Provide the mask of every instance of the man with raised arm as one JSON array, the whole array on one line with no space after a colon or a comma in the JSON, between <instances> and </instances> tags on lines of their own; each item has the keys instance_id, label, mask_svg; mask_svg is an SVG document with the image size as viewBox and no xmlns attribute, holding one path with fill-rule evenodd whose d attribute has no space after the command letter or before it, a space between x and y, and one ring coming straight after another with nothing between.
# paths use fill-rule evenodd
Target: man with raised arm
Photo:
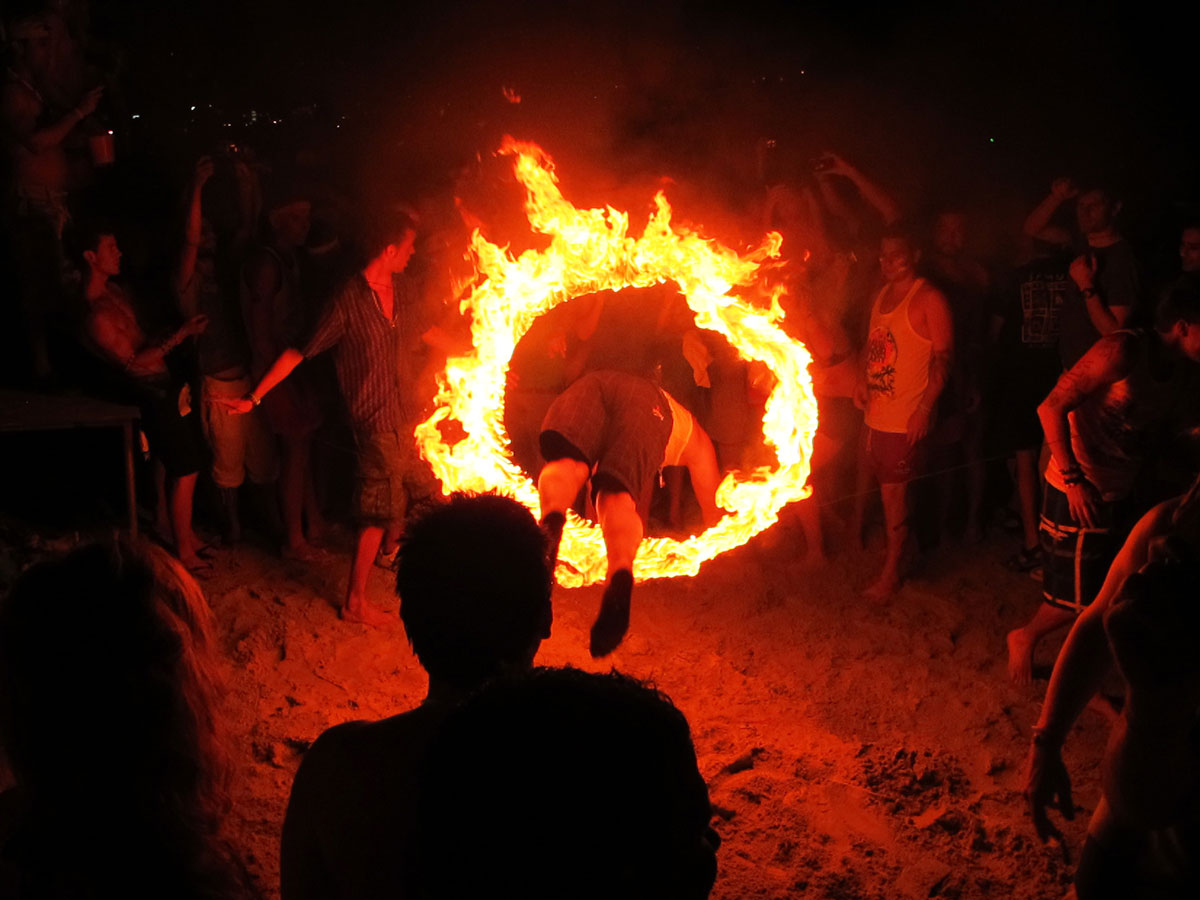
<instances>
[{"instance_id":1,"label":"man with raised arm","mask_svg":"<svg viewBox=\"0 0 1200 900\"><path fill-rule=\"evenodd\" d=\"M395 277L403 272L413 252L417 224L407 213L395 211L371 223L366 245L367 264L336 292L304 349L286 348L245 398L223 402L232 412L247 413L261 403L263 398L305 360L332 349L337 378L355 433L358 479L356 502L359 531L346 597L340 611L342 619L386 627L394 620L367 601L367 579L383 540L395 546L408 504L404 486L405 466L416 464L412 435L400 433L401 417Z\"/></svg>"},{"instance_id":2,"label":"man with raised arm","mask_svg":"<svg viewBox=\"0 0 1200 900\"><path fill-rule=\"evenodd\" d=\"M1061 247L1074 247L1077 254L1069 269L1072 285L1064 301L1060 317L1060 350L1064 369L1070 369L1099 338L1131 324L1138 311L1140 283L1137 263L1131 246L1121 234L1118 223L1121 203L1110 189L1104 186L1078 187L1070 178L1057 178L1052 185L1051 191L1026 219L1024 230L1027 236ZM1051 222L1059 207L1073 198L1076 204L1075 213L1082 246L1069 229Z\"/></svg>"}]
</instances>

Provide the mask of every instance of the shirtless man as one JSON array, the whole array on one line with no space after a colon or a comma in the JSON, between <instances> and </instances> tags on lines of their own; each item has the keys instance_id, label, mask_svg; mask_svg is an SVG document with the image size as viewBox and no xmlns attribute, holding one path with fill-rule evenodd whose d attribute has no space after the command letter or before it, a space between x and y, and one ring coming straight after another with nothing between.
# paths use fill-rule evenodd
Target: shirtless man
<instances>
[{"instance_id":1,"label":"shirtless man","mask_svg":"<svg viewBox=\"0 0 1200 900\"><path fill-rule=\"evenodd\" d=\"M721 516L714 497L720 478L713 444L688 411L650 381L635 375L600 369L582 376L554 401L544 418L540 439L542 455L547 461L539 476L538 486L543 526L550 537L550 560L555 561L567 511L590 478L607 554L607 581L599 614L591 632L590 651L593 657L606 656L618 647L628 629L633 578L632 567L641 540L654 476L663 466L686 465L706 526L714 525Z\"/></svg>"},{"instance_id":2,"label":"shirtless man","mask_svg":"<svg viewBox=\"0 0 1200 900\"><path fill-rule=\"evenodd\" d=\"M455 493L443 503L423 509L409 521L399 554L396 583L405 630L419 663L428 674L428 692L418 707L379 721L346 722L324 731L305 755L292 788L282 832L280 888L283 900L398 898L405 896L405 873L411 868L420 759L447 714L489 679L529 670L541 641L550 634L552 577L547 564L544 537L528 510L509 497Z\"/></svg>"},{"instance_id":3,"label":"shirtless man","mask_svg":"<svg viewBox=\"0 0 1200 900\"><path fill-rule=\"evenodd\" d=\"M199 572L212 568L197 554L203 545L192 529L192 504L197 474L205 458L198 418L191 406L190 389L186 382L172 377L165 360L168 354L188 338L202 333L207 325L207 316L196 315L164 340L151 341L142 327L125 292L111 280L120 273L121 254L114 234L102 228L91 231L82 238L82 258L88 270L84 294L88 309L84 324L84 336L100 355L125 375L138 397L151 452L164 467L171 480L168 492L169 520L177 556L190 571Z\"/></svg>"},{"instance_id":4,"label":"shirtless man","mask_svg":"<svg viewBox=\"0 0 1200 900\"><path fill-rule=\"evenodd\" d=\"M1043 555L1043 601L1030 621L1007 635L1010 678L1026 685L1032 680L1032 658L1037 642L1045 635L1070 623L1096 596L1130 526L1130 501L1149 448L1196 424L1189 420L1190 384L1200 359L1200 280L1178 282L1160 303L1154 330L1119 330L1101 339L1057 383L1038 411L1051 455L1045 473L1041 527Z\"/></svg>"},{"instance_id":5,"label":"shirtless man","mask_svg":"<svg viewBox=\"0 0 1200 900\"><path fill-rule=\"evenodd\" d=\"M887 548L883 571L863 595L880 601L894 593L904 578L903 559L908 544L910 507L908 482L921 474L926 454L926 440L933 424L935 407L948 380L954 348L954 332L950 309L943 294L915 273L921 255L912 238L896 229L881 240L880 265L885 284L874 302L855 398L856 405L865 412L867 456L879 482L887 532Z\"/></svg>"},{"instance_id":6,"label":"shirtless man","mask_svg":"<svg viewBox=\"0 0 1200 900\"><path fill-rule=\"evenodd\" d=\"M1116 663L1127 680L1129 695L1106 756L1104 793L1089 824L1087 839L1075 877L1078 897L1135 895L1129 885L1118 883L1137 874L1131 869L1152 830L1175 824L1190 803L1194 817L1200 771L1192 741L1200 682L1189 643L1195 632L1194 612L1182 622L1177 615L1193 605L1196 560L1200 559L1200 482L1198 478L1186 494L1159 504L1140 519L1117 556L1095 601L1076 619L1056 662L1027 758L1025 794L1039 838L1062 840L1062 834L1047 815L1047 807L1058 809L1067 820L1074 816L1070 777L1060 753L1074 723ZM1166 563L1185 575L1183 596L1172 597L1162 591L1126 590L1130 578L1148 566L1150 571ZM1116 893L1095 893L1100 884Z\"/></svg>"},{"instance_id":7,"label":"shirtless man","mask_svg":"<svg viewBox=\"0 0 1200 900\"><path fill-rule=\"evenodd\" d=\"M15 202L11 232L16 242L14 257L20 270L21 305L34 375L44 377L51 374L44 325L53 310L55 294L59 291L62 274L61 236L68 217L66 205L68 166L62 144L77 125L95 110L103 90L97 87L85 94L79 105L60 116L52 115L38 86L46 80L52 60L52 35L44 20L35 16L16 22L12 34L16 58L4 81L2 103L3 125L13 180L10 202Z\"/></svg>"}]
</instances>

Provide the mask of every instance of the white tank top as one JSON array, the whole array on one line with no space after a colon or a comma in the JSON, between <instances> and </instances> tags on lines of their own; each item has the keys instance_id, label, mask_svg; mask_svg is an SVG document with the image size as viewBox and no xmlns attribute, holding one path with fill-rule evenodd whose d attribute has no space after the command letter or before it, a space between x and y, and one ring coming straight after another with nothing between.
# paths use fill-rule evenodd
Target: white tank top
<instances>
[{"instance_id":1,"label":"white tank top","mask_svg":"<svg viewBox=\"0 0 1200 900\"><path fill-rule=\"evenodd\" d=\"M918 407L928 384L929 366L932 353L932 340L918 334L911 325L909 313L912 299L926 282L918 277L895 309L883 314L879 309L891 286L885 286L878 295L872 308L866 357L868 399L865 416L867 426L879 432L903 433L907 431L909 419Z\"/></svg>"}]
</instances>

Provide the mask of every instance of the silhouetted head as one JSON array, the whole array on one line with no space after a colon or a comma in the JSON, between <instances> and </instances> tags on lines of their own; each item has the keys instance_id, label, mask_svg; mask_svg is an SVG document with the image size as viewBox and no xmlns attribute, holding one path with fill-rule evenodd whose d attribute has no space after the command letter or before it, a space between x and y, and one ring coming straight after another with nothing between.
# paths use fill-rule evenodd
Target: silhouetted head
<instances>
[{"instance_id":1,"label":"silhouetted head","mask_svg":"<svg viewBox=\"0 0 1200 900\"><path fill-rule=\"evenodd\" d=\"M1179 251L1182 271L1186 273L1200 273L1200 223L1195 223L1185 226L1181 231Z\"/></svg>"},{"instance_id":2,"label":"silhouetted head","mask_svg":"<svg viewBox=\"0 0 1200 900\"><path fill-rule=\"evenodd\" d=\"M396 586L401 600L400 614L416 656L432 678L458 688L471 688L501 671L529 668L540 642L550 633L552 577L546 559L545 537L530 512L515 500L497 495L456 493L445 502L432 505L414 515L407 524L399 551Z\"/></svg>"},{"instance_id":3,"label":"silhouetted head","mask_svg":"<svg viewBox=\"0 0 1200 900\"><path fill-rule=\"evenodd\" d=\"M151 545L118 544L85 546L60 559L35 565L21 576L0 608L0 738L19 786L33 797L35 830L40 839L28 848L27 866L80 867L99 884L117 882L125 888L190 884L185 896L200 896L224 883L229 873L218 832L228 805L228 766L214 704L220 686L208 654L208 608L194 580L164 551Z\"/></svg>"},{"instance_id":4,"label":"silhouetted head","mask_svg":"<svg viewBox=\"0 0 1200 900\"><path fill-rule=\"evenodd\" d=\"M1185 274L1173 282L1163 295L1156 310L1155 326L1167 344L1191 361L1200 363L1200 274Z\"/></svg>"},{"instance_id":5,"label":"silhouetted head","mask_svg":"<svg viewBox=\"0 0 1200 900\"><path fill-rule=\"evenodd\" d=\"M379 260L384 262L393 274L399 274L405 269L414 252L417 232L417 217L413 211L401 204L377 208L366 216L362 238L364 261L369 263Z\"/></svg>"},{"instance_id":6,"label":"silhouetted head","mask_svg":"<svg viewBox=\"0 0 1200 900\"><path fill-rule=\"evenodd\" d=\"M426 756L418 821L416 895L426 900L464 900L486 896L508 896L539 900L610 900L698 900L707 896L715 879L717 836L709 827L711 813L706 786L700 774L686 719L664 695L620 673L596 674L569 669L537 669L523 676L492 682L450 716Z\"/></svg>"}]
</instances>

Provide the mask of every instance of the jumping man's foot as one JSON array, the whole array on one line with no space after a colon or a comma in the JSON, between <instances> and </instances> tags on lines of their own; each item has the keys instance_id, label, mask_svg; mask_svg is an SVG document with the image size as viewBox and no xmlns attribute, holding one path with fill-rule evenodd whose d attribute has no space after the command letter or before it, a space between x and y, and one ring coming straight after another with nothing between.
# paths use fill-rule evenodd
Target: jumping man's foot
<instances>
[{"instance_id":1,"label":"jumping man's foot","mask_svg":"<svg viewBox=\"0 0 1200 900\"><path fill-rule=\"evenodd\" d=\"M1006 640L1008 653L1008 668L1010 679L1015 683L1022 686L1031 684L1033 679L1032 664L1034 644L1023 629L1014 629L1008 633Z\"/></svg>"},{"instance_id":2,"label":"jumping man's foot","mask_svg":"<svg viewBox=\"0 0 1200 900\"><path fill-rule=\"evenodd\" d=\"M394 624L394 617L364 601L357 603L344 605L339 611L339 616L342 620L379 628L388 628Z\"/></svg>"},{"instance_id":3,"label":"jumping man's foot","mask_svg":"<svg viewBox=\"0 0 1200 900\"><path fill-rule=\"evenodd\" d=\"M603 657L614 651L624 638L629 626L631 595L633 584L633 577L630 569L619 569L611 575L603 595L600 611L591 631L590 642L590 653L593 658Z\"/></svg>"},{"instance_id":4,"label":"jumping man's foot","mask_svg":"<svg viewBox=\"0 0 1200 900\"><path fill-rule=\"evenodd\" d=\"M556 566L559 548L565 524L565 514L557 511L551 511L542 518L541 526L546 536L547 546L547 559L551 569Z\"/></svg>"}]
</instances>

